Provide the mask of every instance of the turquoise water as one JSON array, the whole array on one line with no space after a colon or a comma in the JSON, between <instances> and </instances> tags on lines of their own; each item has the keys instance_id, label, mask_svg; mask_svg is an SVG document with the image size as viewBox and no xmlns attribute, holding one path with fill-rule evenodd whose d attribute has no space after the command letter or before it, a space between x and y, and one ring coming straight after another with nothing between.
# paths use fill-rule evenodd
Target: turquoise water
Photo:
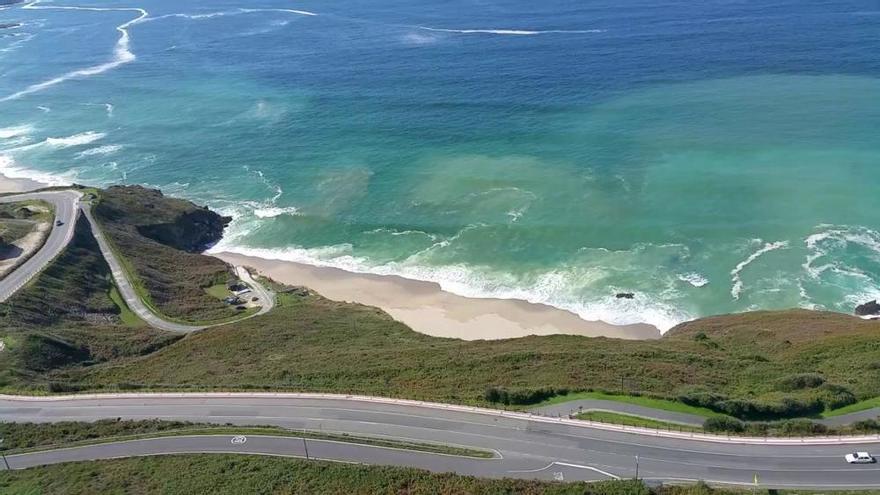
<instances>
[{"instance_id":1,"label":"turquoise water","mask_svg":"<svg viewBox=\"0 0 880 495\"><path fill-rule=\"evenodd\" d=\"M618 323L649 322L663 329L698 316L763 308L809 307L851 312L856 304L880 296L880 55L880 13L870 1L803 5L797 2L705 2L699 6L677 3L552 1L538 5L509 1L397 2L393 1L200 3L163 0L149 3L40 3L0 9L0 23L21 23L0 33L0 172L58 183L138 183L202 202L236 218L217 249L432 281L457 294L527 299L569 309L584 317ZM615 299L620 291L635 292L633 300Z\"/></svg>"}]
</instances>

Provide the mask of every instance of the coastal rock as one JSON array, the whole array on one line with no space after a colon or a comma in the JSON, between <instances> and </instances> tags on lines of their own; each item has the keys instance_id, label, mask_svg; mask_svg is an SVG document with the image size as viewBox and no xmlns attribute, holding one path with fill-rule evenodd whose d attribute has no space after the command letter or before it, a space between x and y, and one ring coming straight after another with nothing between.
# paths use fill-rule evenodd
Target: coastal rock
<instances>
[{"instance_id":1,"label":"coastal rock","mask_svg":"<svg viewBox=\"0 0 880 495\"><path fill-rule=\"evenodd\" d=\"M860 305L855 308L855 315L860 316L867 316L880 315L880 304L878 304L877 300L873 300Z\"/></svg>"},{"instance_id":2,"label":"coastal rock","mask_svg":"<svg viewBox=\"0 0 880 495\"><path fill-rule=\"evenodd\" d=\"M633 299L635 295L634 293L630 292L622 292L616 294L616 298L619 299Z\"/></svg>"}]
</instances>

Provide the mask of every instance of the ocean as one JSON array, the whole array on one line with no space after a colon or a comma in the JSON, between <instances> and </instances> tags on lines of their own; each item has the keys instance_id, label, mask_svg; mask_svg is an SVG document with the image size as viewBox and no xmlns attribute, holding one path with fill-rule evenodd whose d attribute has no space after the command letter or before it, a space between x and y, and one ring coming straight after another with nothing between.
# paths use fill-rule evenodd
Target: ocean
<instances>
[{"instance_id":1,"label":"ocean","mask_svg":"<svg viewBox=\"0 0 880 495\"><path fill-rule=\"evenodd\" d=\"M0 7L0 173L52 183L143 184L208 205L235 218L216 250L439 282L444 289L464 296L515 298L571 310L586 319L622 324L644 322L666 329L695 317L748 310L799 307L851 312L855 305L880 296L880 8L876 1L610 1L417 0L271 1L114 0L90 3L55 0ZM633 299L617 299L618 292L633 292Z\"/></svg>"}]
</instances>

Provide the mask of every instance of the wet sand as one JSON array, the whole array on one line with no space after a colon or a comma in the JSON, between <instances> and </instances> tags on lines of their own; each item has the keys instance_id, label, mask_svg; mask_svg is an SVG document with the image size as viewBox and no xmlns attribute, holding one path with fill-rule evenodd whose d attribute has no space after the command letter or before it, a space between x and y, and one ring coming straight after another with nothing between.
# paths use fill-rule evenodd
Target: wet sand
<instances>
[{"instance_id":1,"label":"wet sand","mask_svg":"<svg viewBox=\"0 0 880 495\"><path fill-rule=\"evenodd\" d=\"M414 330L428 335L469 340L492 340L521 337L532 335L567 334L596 337L601 336L628 339L646 339L659 338L661 334L657 328L648 324L614 325L599 321L587 321L570 312L549 306L518 300L462 297L442 290L437 283L417 281L394 276L359 274L328 267L319 267L286 261L270 260L224 252L212 254L231 264L248 266L277 281L291 285L305 286L333 300L353 302L379 307Z\"/></svg>"},{"instance_id":2,"label":"wet sand","mask_svg":"<svg viewBox=\"0 0 880 495\"><path fill-rule=\"evenodd\" d=\"M29 191L44 187L46 187L46 185L42 183L28 179L16 178L10 178L0 174L0 193L21 192Z\"/></svg>"}]
</instances>

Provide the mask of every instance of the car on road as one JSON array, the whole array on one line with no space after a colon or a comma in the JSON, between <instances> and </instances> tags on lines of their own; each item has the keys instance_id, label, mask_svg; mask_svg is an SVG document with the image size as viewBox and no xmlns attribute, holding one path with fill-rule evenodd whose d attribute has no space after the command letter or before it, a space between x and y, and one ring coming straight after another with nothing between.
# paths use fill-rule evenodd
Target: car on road
<instances>
[{"instance_id":1,"label":"car on road","mask_svg":"<svg viewBox=\"0 0 880 495\"><path fill-rule=\"evenodd\" d=\"M56 226L60 226L64 225L64 222L60 220L56 220L55 224Z\"/></svg>"},{"instance_id":2,"label":"car on road","mask_svg":"<svg viewBox=\"0 0 880 495\"><path fill-rule=\"evenodd\" d=\"M862 464L875 463L876 459L867 452L856 452L854 453L846 454L845 459L848 463L853 464Z\"/></svg>"}]
</instances>

